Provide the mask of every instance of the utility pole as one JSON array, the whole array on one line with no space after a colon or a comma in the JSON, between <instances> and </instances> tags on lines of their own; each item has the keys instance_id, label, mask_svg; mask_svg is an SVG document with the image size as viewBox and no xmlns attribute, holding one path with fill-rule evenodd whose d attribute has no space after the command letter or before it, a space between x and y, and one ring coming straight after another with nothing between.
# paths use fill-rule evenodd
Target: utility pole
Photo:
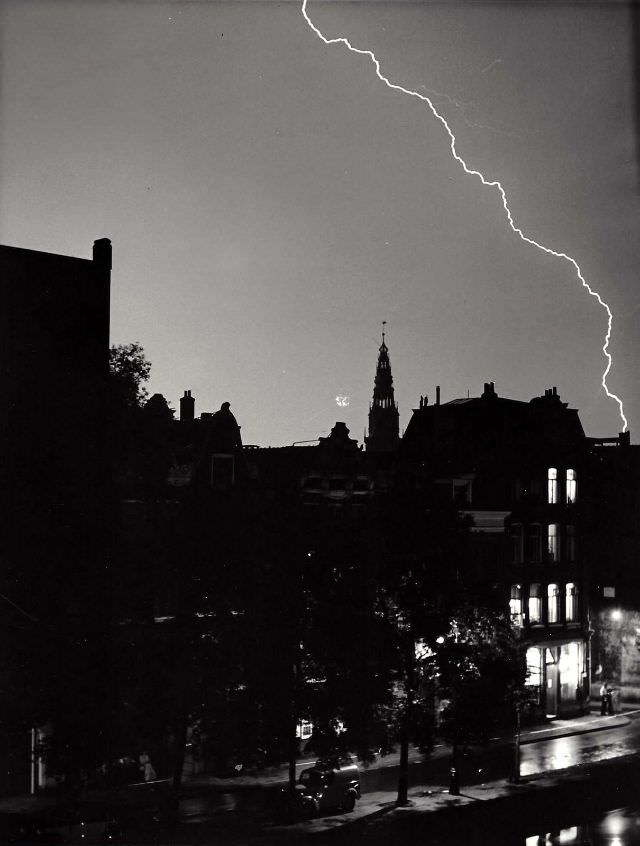
<instances>
[{"instance_id":1,"label":"utility pole","mask_svg":"<svg viewBox=\"0 0 640 846\"><path fill-rule=\"evenodd\" d=\"M520 754L521 732L521 704L518 700L516 703L516 731L514 741L514 751L513 768L512 783L516 784L520 784Z\"/></svg>"},{"instance_id":2,"label":"utility pole","mask_svg":"<svg viewBox=\"0 0 640 846\"><path fill-rule=\"evenodd\" d=\"M292 665L292 687L291 710L291 720L289 730L289 745L288 778L289 789L292 793L295 789L296 781L297 745L298 711L299 685L299 681L301 666L299 644L296 648L296 657Z\"/></svg>"}]
</instances>

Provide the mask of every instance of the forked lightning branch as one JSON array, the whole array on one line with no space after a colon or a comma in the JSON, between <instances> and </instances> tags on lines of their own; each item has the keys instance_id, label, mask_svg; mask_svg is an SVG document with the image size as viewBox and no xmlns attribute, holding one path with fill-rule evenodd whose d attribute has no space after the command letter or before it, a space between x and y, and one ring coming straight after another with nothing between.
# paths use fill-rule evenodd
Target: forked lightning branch
<instances>
[{"instance_id":1,"label":"forked lightning branch","mask_svg":"<svg viewBox=\"0 0 640 846\"><path fill-rule=\"evenodd\" d=\"M525 234L514 222L505 191L499 180L487 180L481 172L468 166L466 162L459 154L456 147L456 138L446 119L439 112L430 98L424 94L404 87L390 81L381 71L380 62L372 51L354 47L345 36L328 38L315 26L307 11L308 0L302 0L301 11L308 25L318 37L327 45L342 44L352 52L369 58L374 66L377 77L389 88L420 100L426 104L436 119L441 123L450 139L450 149L453 157L467 174L478 178L484 186L497 189L500 195L508 223L512 231L524 242L548 254L568 262L574 269L581 284L607 313L607 329L602 350L607 362L601 381L605 394L618 404L620 416L623 423L623 431L627 431L628 425L622 400L608 388L607 378L613 363L609 347L611 337L613 317L610 307L602 298L600 294L589 285L575 259L566 253L554 250L536 241Z\"/></svg>"}]
</instances>

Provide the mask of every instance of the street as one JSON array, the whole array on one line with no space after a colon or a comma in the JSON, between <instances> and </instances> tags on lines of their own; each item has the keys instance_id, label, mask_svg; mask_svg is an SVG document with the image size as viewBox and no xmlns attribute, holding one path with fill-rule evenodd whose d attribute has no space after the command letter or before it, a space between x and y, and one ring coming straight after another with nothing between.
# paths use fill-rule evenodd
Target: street
<instances>
[{"instance_id":1,"label":"street","mask_svg":"<svg viewBox=\"0 0 640 846\"><path fill-rule=\"evenodd\" d=\"M525 778L532 775L627 755L640 751L640 713L630 715L632 719L628 726L582 734L523 743L521 747L521 776ZM188 820L199 821L212 815L240 814L259 820L268 815L269 798L275 787L247 787L235 789L213 790L201 795L184 799L181 804L182 816ZM459 755L458 766L461 786L481 783L507 777L511 771L513 756L513 745L507 741L500 741ZM410 785L448 786L451 761L450 750L442 745L435 748L431 756L424 761L418 753L413 754L410 764ZM393 791L397 788L398 772L397 762L385 767L383 758L379 765L369 768L361 766L361 794L385 790Z\"/></svg>"}]
</instances>

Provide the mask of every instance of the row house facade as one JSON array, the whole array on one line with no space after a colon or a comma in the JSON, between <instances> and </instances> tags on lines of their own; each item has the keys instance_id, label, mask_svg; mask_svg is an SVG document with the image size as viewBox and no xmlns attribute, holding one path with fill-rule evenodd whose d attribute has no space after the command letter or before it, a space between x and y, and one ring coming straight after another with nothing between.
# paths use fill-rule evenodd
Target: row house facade
<instances>
[{"instance_id":1,"label":"row house facade","mask_svg":"<svg viewBox=\"0 0 640 846\"><path fill-rule=\"evenodd\" d=\"M580 487L587 442L576 411L562 403L555 387L528 403L499 397L492 382L485 384L482 396L439 403L439 389L433 406L423 397L409 424L400 450L404 460L429 472L444 495L453 498L473 522L472 531L477 538L478 566L483 569L487 580L502 592L514 626L520 631L528 672L527 683L537 714L551 716L581 713L588 698L589 662L588 583L581 551Z\"/></svg>"}]
</instances>

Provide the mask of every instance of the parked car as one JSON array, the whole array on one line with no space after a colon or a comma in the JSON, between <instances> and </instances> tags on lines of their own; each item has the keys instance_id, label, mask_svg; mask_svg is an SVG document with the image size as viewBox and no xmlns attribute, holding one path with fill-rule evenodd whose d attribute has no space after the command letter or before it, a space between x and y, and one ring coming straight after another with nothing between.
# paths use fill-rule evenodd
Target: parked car
<instances>
[{"instance_id":1,"label":"parked car","mask_svg":"<svg viewBox=\"0 0 640 846\"><path fill-rule=\"evenodd\" d=\"M275 818L277 822L292 822L302 819L307 819L327 811L336 811L351 812L360 796L360 783L358 766L349 758L322 760L301 773L293 792L288 788L282 789L277 797Z\"/></svg>"},{"instance_id":2,"label":"parked car","mask_svg":"<svg viewBox=\"0 0 640 846\"><path fill-rule=\"evenodd\" d=\"M360 783L358 766L349 758L342 758L325 761L318 761L313 767L303 771L298 779L305 789L305 795L311 797L318 813L328 810L341 810L349 813L354 809L356 802L360 797Z\"/></svg>"}]
</instances>

